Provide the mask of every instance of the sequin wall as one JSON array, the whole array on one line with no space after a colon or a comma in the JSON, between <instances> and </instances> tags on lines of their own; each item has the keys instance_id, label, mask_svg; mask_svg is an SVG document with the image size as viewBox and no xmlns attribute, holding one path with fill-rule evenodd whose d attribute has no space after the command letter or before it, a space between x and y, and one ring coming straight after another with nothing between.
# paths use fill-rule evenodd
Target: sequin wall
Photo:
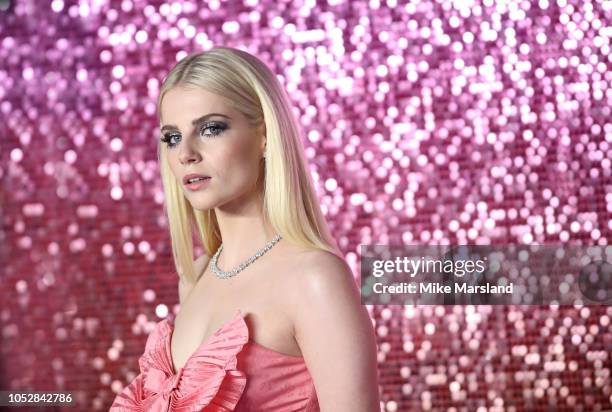
<instances>
[{"instance_id":1,"label":"sequin wall","mask_svg":"<svg viewBox=\"0 0 612 412\"><path fill-rule=\"evenodd\" d=\"M349 262L357 275L359 244L560 243L607 245L612 234L610 22L612 2L579 0L501 1L425 1L400 4L396 1L210 1L198 4L186 1L0 1L1 239L1 388L73 391L79 411L107 410L116 393L136 375L146 336L156 322L177 310L177 291L156 154L157 123L155 105L161 80L176 61L189 53L222 44L247 49L269 64L290 93L304 134L304 143L324 212ZM610 307L370 306L378 337L383 411L598 411L612 408Z\"/></svg>"}]
</instances>

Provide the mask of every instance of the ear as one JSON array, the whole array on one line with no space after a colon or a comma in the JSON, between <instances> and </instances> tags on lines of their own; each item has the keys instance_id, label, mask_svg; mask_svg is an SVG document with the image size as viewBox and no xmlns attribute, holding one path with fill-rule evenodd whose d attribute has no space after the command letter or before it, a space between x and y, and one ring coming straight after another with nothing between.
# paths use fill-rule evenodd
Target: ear
<instances>
[{"instance_id":1,"label":"ear","mask_svg":"<svg viewBox=\"0 0 612 412\"><path fill-rule=\"evenodd\" d=\"M260 153L262 158L263 158L265 149L266 147L267 140L265 123L261 121L261 123L257 128L257 134L260 138Z\"/></svg>"},{"instance_id":2,"label":"ear","mask_svg":"<svg viewBox=\"0 0 612 412\"><path fill-rule=\"evenodd\" d=\"M262 157L264 152L264 151L266 147L267 141L267 137L264 132L261 136L260 151L261 149Z\"/></svg>"},{"instance_id":3,"label":"ear","mask_svg":"<svg viewBox=\"0 0 612 412\"><path fill-rule=\"evenodd\" d=\"M266 155L266 145L267 139L266 141L266 136L262 136L260 152L261 154L261 159L264 160Z\"/></svg>"}]
</instances>

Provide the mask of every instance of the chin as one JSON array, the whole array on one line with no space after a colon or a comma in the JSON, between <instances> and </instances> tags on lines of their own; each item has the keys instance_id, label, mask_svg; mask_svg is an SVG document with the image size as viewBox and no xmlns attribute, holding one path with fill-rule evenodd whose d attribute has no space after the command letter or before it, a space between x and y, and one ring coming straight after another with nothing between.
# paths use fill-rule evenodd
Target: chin
<instances>
[{"instance_id":1,"label":"chin","mask_svg":"<svg viewBox=\"0 0 612 412\"><path fill-rule=\"evenodd\" d=\"M195 210L204 211L212 209L213 209L218 206L216 205L218 204L214 203L203 201L188 201Z\"/></svg>"},{"instance_id":2,"label":"chin","mask_svg":"<svg viewBox=\"0 0 612 412\"><path fill-rule=\"evenodd\" d=\"M194 209L202 211L213 209L217 206L217 202L213 201L198 193L184 193L184 196L187 201Z\"/></svg>"}]
</instances>

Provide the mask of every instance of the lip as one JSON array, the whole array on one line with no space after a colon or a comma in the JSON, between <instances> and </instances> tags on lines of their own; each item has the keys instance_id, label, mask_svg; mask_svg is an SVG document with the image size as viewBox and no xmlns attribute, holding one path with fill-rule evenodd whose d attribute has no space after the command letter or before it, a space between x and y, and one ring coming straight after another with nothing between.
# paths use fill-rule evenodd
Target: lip
<instances>
[{"instance_id":1,"label":"lip","mask_svg":"<svg viewBox=\"0 0 612 412\"><path fill-rule=\"evenodd\" d=\"M188 184L188 180L192 178L200 177L204 177L209 178L211 177L206 175L200 174L192 173L184 176L182 182L183 180L183 184Z\"/></svg>"},{"instance_id":2,"label":"lip","mask_svg":"<svg viewBox=\"0 0 612 412\"><path fill-rule=\"evenodd\" d=\"M206 179L194 182L195 183L184 183L185 187L189 190L194 191L201 189L207 186L208 186L209 183L211 179L210 177L206 178Z\"/></svg>"}]
</instances>

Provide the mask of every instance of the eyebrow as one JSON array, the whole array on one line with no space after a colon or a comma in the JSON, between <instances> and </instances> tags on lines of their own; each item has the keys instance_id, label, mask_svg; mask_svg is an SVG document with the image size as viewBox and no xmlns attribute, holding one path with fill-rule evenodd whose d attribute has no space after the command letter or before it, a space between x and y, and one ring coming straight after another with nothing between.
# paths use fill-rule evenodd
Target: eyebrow
<instances>
[{"instance_id":1,"label":"eyebrow","mask_svg":"<svg viewBox=\"0 0 612 412\"><path fill-rule=\"evenodd\" d=\"M206 120L211 117L217 116L222 117L229 119L231 119L230 117L224 114L218 113L211 113L204 115L192 121L192 125L196 125ZM175 125L165 125L159 130L163 133L166 130L178 130L178 127Z\"/></svg>"}]
</instances>

